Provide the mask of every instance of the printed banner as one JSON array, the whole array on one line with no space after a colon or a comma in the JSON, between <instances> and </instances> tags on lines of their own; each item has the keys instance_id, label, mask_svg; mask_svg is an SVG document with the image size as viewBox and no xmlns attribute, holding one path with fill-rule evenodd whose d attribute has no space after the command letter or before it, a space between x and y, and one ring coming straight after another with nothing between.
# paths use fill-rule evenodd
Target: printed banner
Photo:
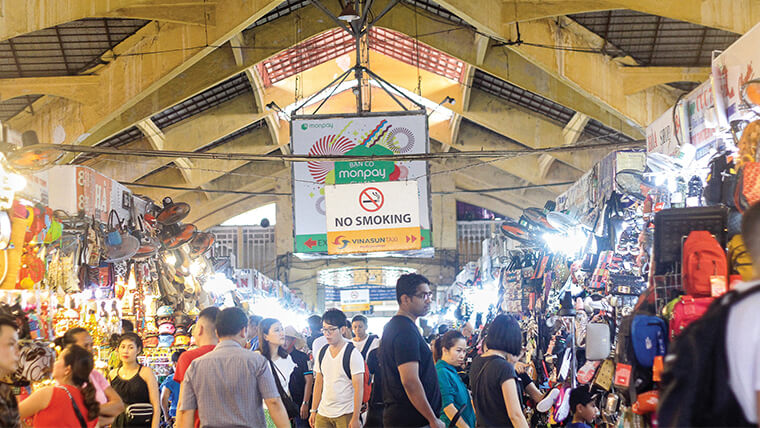
<instances>
[{"instance_id":1,"label":"printed banner","mask_svg":"<svg viewBox=\"0 0 760 428\"><path fill-rule=\"evenodd\" d=\"M673 111L675 107L671 107L662 115L646 128L647 150L648 153L659 153L671 156L677 155L679 151L679 147L675 132L681 132L681 127L678 114L675 115L676 119L675 124L673 118Z\"/></svg>"},{"instance_id":2,"label":"printed banner","mask_svg":"<svg viewBox=\"0 0 760 428\"><path fill-rule=\"evenodd\" d=\"M294 249L296 253L328 253L328 241L326 225L325 186L354 183L379 183L409 181L416 184L418 192L418 206L421 248L431 248L430 194L427 173L427 161L392 161L347 162L310 161L293 163ZM306 116L294 117L291 123L291 146L293 154L317 156L322 155L344 155L349 159L353 156L405 154L427 154L429 143L426 114L422 113L400 114L377 114L326 116Z\"/></svg>"},{"instance_id":3,"label":"printed banner","mask_svg":"<svg viewBox=\"0 0 760 428\"><path fill-rule=\"evenodd\" d=\"M346 287L325 286L325 307L335 307L343 305L343 293L348 292L357 291L361 293L368 292L368 305L381 305L392 304L396 302L396 298L395 287L383 286L378 286L366 284Z\"/></svg>"},{"instance_id":4,"label":"printed banner","mask_svg":"<svg viewBox=\"0 0 760 428\"><path fill-rule=\"evenodd\" d=\"M718 108L718 118L721 122L721 127L727 128L732 120L749 119L753 115L745 109L740 108L742 103L740 94L742 86L747 82L760 76L757 70L760 65L760 52L758 48L760 44L760 24L757 24L712 61L712 82L716 96L715 104Z\"/></svg>"},{"instance_id":5,"label":"printed banner","mask_svg":"<svg viewBox=\"0 0 760 428\"><path fill-rule=\"evenodd\" d=\"M689 134L691 144L695 146L696 150L695 158L698 160L707 155L716 142L716 129L718 125L711 82L707 81L700 85L687 95L685 99L689 125Z\"/></svg>"},{"instance_id":6,"label":"printed banner","mask_svg":"<svg viewBox=\"0 0 760 428\"><path fill-rule=\"evenodd\" d=\"M339 254L362 253L382 251L400 251L421 249L421 242L418 185L413 181L366 183L325 186L326 206L326 221L328 254Z\"/></svg>"},{"instance_id":7,"label":"printed banner","mask_svg":"<svg viewBox=\"0 0 760 428\"><path fill-rule=\"evenodd\" d=\"M340 290L340 300L342 311L366 311L370 309L370 289L363 289Z\"/></svg>"}]
</instances>

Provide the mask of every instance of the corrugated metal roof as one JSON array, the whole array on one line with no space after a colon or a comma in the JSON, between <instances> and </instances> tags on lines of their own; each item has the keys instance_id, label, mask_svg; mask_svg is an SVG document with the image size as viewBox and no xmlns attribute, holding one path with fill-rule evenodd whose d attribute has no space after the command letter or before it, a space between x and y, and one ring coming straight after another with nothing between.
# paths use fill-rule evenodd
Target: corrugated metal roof
<instances>
[{"instance_id":1,"label":"corrugated metal roof","mask_svg":"<svg viewBox=\"0 0 760 428\"><path fill-rule=\"evenodd\" d=\"M472 87L486 92L498 97L512 104L532 111L540 114L555 122L564 126L570 121L575 112L572 110L553 101L531 92L523 89L480 70L476 68L473 80Z\"/></svg>"},{"instance_id":2,"label":"corrugated metal roof","mask_svg":"<svg viewBox=\"0 0 760 428\"><path fill-rule=\"evenodd\" d=\"M456 25L463 26L472 27L462 19L447 10L433 1L429 0L401 0L400 5L415 7L420 10L437 16ZM311 0L286 0L263 17L252 24L246 29L252 29L276 20L311 4ZM375 6L370 12L377 13L381 11Z\"/></svg>"},{"instance_id":3,"label":"corrugated metal roof","mask_svg":"<svg viewBox=\"0 0 760 428\"><path fill-rule=\"evenodd\" d=\"M500 98L516 106L535 112L560 125L565 127L576 112L573 110L535 93L523 89L480 70L476 68L473 80L472 87L483 91ZM591 118L583 131L595 138L604 139L613 142L631 142L631 138Z\"/></svg>"},{"instance_id":4,"label":"corrugated metal roof","mask_svg":"<svg viewBox=\"0 0 760 428\"><path fill-rule=\"evenodd\" d=\"M252 123L232 133L209 144L195 151L200 153L207 152L225 144L235 139L240 137L251 133L257 129L267 126L265 118L260 120Z\"/></svg>"},{"instance_id":5,"label":"corrugated metal roof","mask_svg":"<svg viewBox=\"0 0 760 428\"><path fill-rule=\"evenodd\" d=\"M273 21L289 14L310 4L311 4L311 0L285 0L266 15L258 20L245 29L252 29Z\"/></svg>"},{"instance_id":6,"label":"corrugated metal roof","mask_svg":"<svg viewBox=\"0 0 760 428\"><path fill-rule=\"evenodd\" d=\"M605 49L613 56L631 55L640 65L663 66L696 66L705 67L711 65L711 55L713 50L723 50L740 37L740 35L717 29L630 10L613 10L567 15L572 19L609 42Z\"/></svg>"},{"instance_id":7,"label":"corrugated metal roof","mask_svg":"<svg viewBox=\"0 0 760 428\"><path fill-rule=\"evenodd\" d=\"M74 75L78 74L98 64L102 55L117 45L149 22L144 20L107 18L87 18L59 25L19 36L0 42L0 78L36 77Z\"/></svg>"},{"instance_id":8,"label":"corrugated metal roof","mask_svg":"<svg viewBox=\"0 0 760 428\"><path fill-rule=\"evenodd\" d=\"M94 145L97 147L106 147L117 148L138 140L144 136L141 130L135 126L133 126L115 135ZM98 154L91 153L89 154L85 153L78 156L72 163L81 164L91 159L98 157Z\"/></svg>"},{"instance_id":9,"label":"corrugated metal roof","mask_svg":"<svg viewBox=\"0 0 760 428\"><path fill-rule=\"evenodd\" d=\"M474 28L464 20L433 1L429 0L404 0L400 3L412 6L438 16L454 24L461 26L465 26L470 28Z\"/></svg>"},{"instance_id":10,"label":"corrugated metal roof","mask_svg":"<svg viewBox=\"0 0 760 428\"><path fill-rule=\"evenodd\" d=\"M151 119L160 129L164 129L180 121L184 120L232 99L241 95L248 93L252 93L252 87L244 72L233 77L206 90L180 103L166 109L151 117Z\"/></svg>"},{"instance_id":11,"label":"corrugated metal roof","mask_svg":"<svg viewBox=\"0 0 760 428\"><path fill-rule=\"evenodd\" d=\"M5 121L15 116L28 107L37 100L43 96L41 95L26 95L17 97L0 102L0 121Z\"/></svg>"}]
</instances>

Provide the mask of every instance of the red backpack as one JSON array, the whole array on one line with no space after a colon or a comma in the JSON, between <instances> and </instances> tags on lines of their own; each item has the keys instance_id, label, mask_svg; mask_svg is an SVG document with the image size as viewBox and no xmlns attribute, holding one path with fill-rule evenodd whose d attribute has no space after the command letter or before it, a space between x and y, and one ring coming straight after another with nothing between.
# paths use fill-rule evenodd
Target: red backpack
<instances>
[{"instance_id":1,"label":"red backpack","mask_svg":"<svg viewBox=\"0 0 760 428\"><path fill-rule=\"evenodd\" d=\"M709 231L690 231L683 247L683 264L682 277L684 290L691 296L711 296L711 276L726 276L728 271L726 252Z\"/></svg>"},{"instance_id":2,"label":"red backpack","mask_svg":"<svg viewBox=\"0 0 760 428\"><path fill-rule=\"evenodd\" d=\"M685 295L680 297L673 307L672 316L669 323L670 334L670 338L673 339L690 324L701 317L707 310L710 305L715 299L711 297L705 297L695 298L689 295Z\"/></svg>"},{"instance_id":3,"label":"red backpack","mask_svg":"<svg viewBox=\"0 0 760 428\"><path fill-rule=\"evenodd\" d=\"M368 366L367 365L366 360L363 361L364 367L363 387L362 408L365 408L370 399L371 391L371 379ZM350 361L351 353L355 348L352 342L349 341L346 346L342 363L346 375L350 380L352 379L350 365ZM320 351L319 358L320 367L330 345L324 345ZM371 342L369 342L365 348L368 349Z\"/></svg>"}]
</instances>

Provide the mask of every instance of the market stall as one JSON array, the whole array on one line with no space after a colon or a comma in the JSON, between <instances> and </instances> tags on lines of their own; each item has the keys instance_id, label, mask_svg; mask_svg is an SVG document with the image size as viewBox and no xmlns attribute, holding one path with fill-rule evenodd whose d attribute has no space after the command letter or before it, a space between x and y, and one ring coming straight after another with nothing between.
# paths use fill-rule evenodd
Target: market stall
<instances>
[{"instance_id":1,"label":"market stall","mask_svg":"<svg viewBox=\"0 0 760 428\"><path fill-rule=\"evenodd\" d=\"M666 356L686 328L703 314L711 303L741 281L753 278L752 266L740 235L741 213L760 199L759 160L760 126L760 83L746 67L755 53L747 53L748 46L756 46L760 27L756 27L714 60L713 78L689 93L647 128L647 150L615 152L604 158L560 196L543 207L527 208L519 219L504 220L498 234L483 242L482 259L467 264L444 295L436 321L459 327L469 322L478 330L501 312L517 316L523 327L525 351L521 358L534 382L550 397L539 405L527 405L530 424L563 424L568 415L568 389L586 385L596 396L601 426L656 426L659 400L668 393ZM480 345L475 340L471 356L476 354Z\"/></svg>"}]
</instances>

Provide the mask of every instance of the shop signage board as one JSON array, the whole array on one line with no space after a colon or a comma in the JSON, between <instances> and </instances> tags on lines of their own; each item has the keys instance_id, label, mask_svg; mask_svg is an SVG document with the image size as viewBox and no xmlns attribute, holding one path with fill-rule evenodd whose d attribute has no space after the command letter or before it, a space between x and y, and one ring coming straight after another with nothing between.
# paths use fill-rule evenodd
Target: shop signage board
<instances>
[{"instance_id":1,"label":"shop signage board","mask_svg":"<svg viewBox=\"0 0 760 428\"><path fill-rule=\"evenodd\" d=\"M327 244L329 254L344 254L415 250L420 249L422 242L420 223L419 191L417 183L413 181L386 182L331 185L325 187Z\"/></svg>"},{"instance_id":2,"label":"shop signage board","mask_svg":"<svg viewBox=\"0 0 760 428\"><path fill-rule=\"evenodd\" d=\"M743 84L750 80L760 77L760 49L760 24L757 24L740 38L714 59L712 65L712 86L716 96L715 104L718 108L718 117L721 122L721 127L726 128L732 120L746 119L751 113L740 109L741 101L740 91Z\"/></svg>"},{"instance_id":3,"label":"shop signage board","mask_svg":"<svg viewBox=\"0 0 760 428\"><path fill-rule=\"evenodd\" d=\"M325 286L325 308L338 307L345 311L362 311L369 310L371 306L379 307L380 306L389 306L396 303L395 287L380 286L367 284L345 287ZM343 309L344 305L343 297L345 293L351 293L355 291L359 293L357 299L366 292L368 300L365 302L357 303L359 309Z\"/></svg>"},{"instance_id":4,"label":"shop signage board","mask_svg":"<svg viewBox=\"0 0 760 428\"><path fill-rule=\"evenodd\" d=\"M695 158L698 160L709 154L710 148L713 147L716 141L716 129L718 126L718 122L711 82L708 81L701 84L686 96L685 100L689 125L690 143L696 147L696 153Z\"/></svg>"},{"instance_id":5,"label":"shop signage board","mask_svg":"<svg viewBox=\"0 0 760 428\"><path fill-rule=\"evenodd\" d=\"M407 161L393 162L385 161L347 162L329 162L323 161L295 162L293 168L294 252L318 255L328 253L328 241L326 223L325 186L357 183L383 183L408 181L417 185L419 222L423 239L421 248L432 249L430 199L427 161ZM291 148L294 155L341 155L348 159L352 156L404 154L423 154L428 152L429 142L426 115L422 112L403 112L399 113L365 113L361 115L338 115L294 116L291 122Z\"/></svg>"},{"instance_id":6,"label":"shop signage board","mask_svg":"<svg viewBox=\"0 0 760 428\"><path fill-rule=\"evenodd\" d=\"M683 116L680 112L681 108L679 106L670 108L646 128L647 153L659 153L671 156L677 155L679 151L679 145L676 133L683 133L682 124L685 122L682 120ZM681 134L681 140L683 143L685 134ZM675 121L673 112L676 108Z\"/></svg>"},{"instance_id":7,"label":"shop signage board","mask_svg":"<svg viewBox=\"0 0 760 428\"><path fill-rule=\"evenodd\" d=\"M340 290L340 297L341 309L344 311L366 311L370 309L370 290L366 288L362 289Z\"/></svg>"},{"instance_id":8,"label":"shop signage board","mask_svg":"<svg viewBox=\"0 0 760 428\"><path fill-rule=\"evenodd\" d=\"M93 169L83 166L64 165L53 167L47 171L47 181L49 189L49 206L53 209L61 209L70 214L75 215L80 212L101 222L106 223L111 209L115 210L122 220L130 218L130 207L133 202L132 194L130 190L116 181L99 173Z\"/></svg>"}]
</instances>

